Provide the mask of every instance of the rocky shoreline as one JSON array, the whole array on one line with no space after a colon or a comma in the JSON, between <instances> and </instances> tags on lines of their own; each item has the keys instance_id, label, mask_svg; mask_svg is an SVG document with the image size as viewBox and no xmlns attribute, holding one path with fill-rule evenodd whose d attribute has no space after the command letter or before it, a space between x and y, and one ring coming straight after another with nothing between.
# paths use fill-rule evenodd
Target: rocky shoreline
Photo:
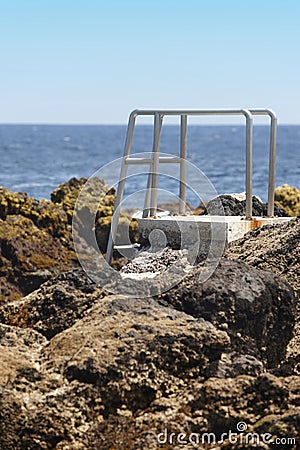
<instances>
[{"instance_id":1,"label":"rocky shoreline","mask_svg":"<svg viewBox=\"0 0 300 450\"><path fill-rule=\"evenodd\" d=\"M1 243L0 252L0 303L21 298L36 289L44 282L56 275L75 267L80 267L73 245L72 230L72 220L75 204L80 191L86 182L87 178L73 178L59 186L51 194L51 200L38 200L28 197L26 193L12 191L0 187L0 239ZM86 203L82 208L78 207L78 214L83 221L91 205L97 200L98 210L95 223L95 232L100 250L105 252L114 207L115 193L114 189L109 189L102 179L94 178L86 199ZM137 237L137 222L129 218L125 213L121 215L121 225L129 226L130 238Z\"/></svg>"},{"instance_id":2,"label":"rocky shoreline","mask_svg":"<svg viewBox=\"0 0 300 450\"><path fill-rule=\"evenodd\" d=\"M265 449L278 448L296 450L300 444L300 310L299 306L300 238L300 217L283 224L268 226L254 230L229 246L213 275L204 283L200 283L201 264L193 268L179 284L163 294L144 299L134 299L108 293L92 282L78 265L72 245L71 227L72 213L78 193L85 180L72 179L52 193L51 201L37 201L22 194L0 189L1 293L0 316L0 404L0 450L50 449L65 450L95 449L99 450L212 449ZM95 182L95 193L103 192L96 221L97 241L104 249L113 208L114 195L101 180ZM213 432L218 442L223 433L236 432L240 423L244 423L248 432L255 433L261 438L254 443L247 443L239 428L239 442L231 442L228 437L222 442L201 443L201 435ZM297 201L291 195L286 202L281 197L280 209L290 205L297 211ZM262 441L266 433L282 441L279 446ZM134 221L130 226L131 234L137 233ZM124 215L123 220L128 224L129 218Z\"/></svg>"}]
</instances>

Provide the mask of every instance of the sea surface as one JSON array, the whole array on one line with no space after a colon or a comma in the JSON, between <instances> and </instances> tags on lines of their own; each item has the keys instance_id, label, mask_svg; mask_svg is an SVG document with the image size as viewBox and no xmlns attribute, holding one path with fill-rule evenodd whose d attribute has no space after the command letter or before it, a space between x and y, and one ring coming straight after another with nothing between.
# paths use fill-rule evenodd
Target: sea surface
<instances>
[{"instance_id":1,"label":"sea surface","mask_svg":"<svg viewBox=\"0 0 300 450\"><path fill-rule=\"evenodd\" d=\"M100 169L98 174L104 177L108 183L115 183L119 175L120 163L111 163L122 156L126 133L126 126L116 125L0 125L0 185L16 191L25 191L30 196L49 199L52 191L61 183L65 182L72 177L89 177ZM188 161L198 169L188 172L187 185L197 182L200 169L218 193L239 192L245 191L245 127L226 125L193 125L188 128L187 150ZM300 188L300 126L280 125L277 131L277 161L276 186L286 183ZM269 126L259 125L254 128L253 159L253 194L260 196L265 202L267 198L269 142ZM159 185L162 190L159 196L159 201L173 200L178 188L178 165L169 165L168 173L174 176L160 176ZM153 130L151 125L140 125L135 129L132 152L150 152L152 147ZM179 154L179 128L175 125L168 125L163 129L161 139L161 152L172 154ZM132 176L126 185L126 194L130 195L134 192L145 188L147 167L142 167L140 175ZM192 189L188 189L187 198L195 207L198 201ZM135 206L135 199L129 197L128 206Z\"/></svg>"}]
</instances>

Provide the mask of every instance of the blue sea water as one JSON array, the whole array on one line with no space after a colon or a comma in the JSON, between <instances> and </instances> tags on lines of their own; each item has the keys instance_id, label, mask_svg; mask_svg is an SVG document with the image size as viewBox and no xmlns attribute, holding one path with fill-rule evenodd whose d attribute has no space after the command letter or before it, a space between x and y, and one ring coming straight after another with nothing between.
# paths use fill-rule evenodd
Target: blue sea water
<instances>
[{"instance_id":1,"label":"blue sea water","mask_svg":"<svg viewBox=\"0 0 300 450\"><path fill-rule=\"evenodd\" d=\"M89 177L101 167L122 156L127 126L115 125L90 125L0 125L0 185L16 191L24 191L35 198L50 198L50 193L61 183L72 177ZM245 130L244 126L219 125L192 125L188 131L188 160L200 168L209 179L218 193L233 192L243 192L245 188ZM276 186L286 183L300 188L300 126L280 125L277 131L277 161ZM253 162L253 193L266 200L268 179L268 155L269 127L262 125L254 127ZM136 127L133 144L133 152L152 151L152 127L148 125L141 125ZM179 128L174 125L168 125L162 131L161 152L179 154ZM145 187L145 176L131 179L127 187L127 195ZM160 181L160 186L167 191L174 191L174 181L163 176ZM192 193L188 191L188 200L195 205L195 200ZM161 198L165 202L168 198Z\"/></svg>"}]
</instances>

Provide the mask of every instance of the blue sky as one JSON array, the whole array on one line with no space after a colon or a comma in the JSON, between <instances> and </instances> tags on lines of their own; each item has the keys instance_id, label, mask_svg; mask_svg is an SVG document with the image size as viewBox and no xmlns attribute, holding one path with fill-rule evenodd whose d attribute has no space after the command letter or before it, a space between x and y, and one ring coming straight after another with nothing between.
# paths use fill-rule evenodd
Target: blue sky
<instances>
[{"instance_id":1,"label":"blue sky","mask_svg":"<svg viewBox=\"0 0 300 450\"><path fill-rule=\"evenodd\" d=\"M278 1L194 0L177 1L173 0L108 0L0 0L0 50L1 60L0 83L0 123L126 123L130 110L137 108L162 108L271 107L277 112L280 123L300 123L300 2L295 0Z\"/></svg>"}]
</instances>

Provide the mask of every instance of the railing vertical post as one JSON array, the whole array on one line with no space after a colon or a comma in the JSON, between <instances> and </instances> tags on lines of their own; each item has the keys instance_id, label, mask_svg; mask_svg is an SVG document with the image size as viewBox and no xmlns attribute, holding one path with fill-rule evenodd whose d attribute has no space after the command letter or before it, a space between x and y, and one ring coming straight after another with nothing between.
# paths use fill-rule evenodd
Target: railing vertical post
<instances>
[{"instance_id":1,"label":"railing vertical post","mask_svg":"<svg viewBox=\"0 0 300 450\"><path fill-rule=\"evenodd\" d=\"M277 124L277 120L276 113L272 109L266 108L252 108L248 110L253 114L262 115L267 115L271 118L270 125L270 139L269 162L269 166L268 189L268 209L267 213L268 217L274 217L274 195L275 185L276 163L276 146Z\"/></svg>"},{"instance_id":2,"label":"railing vertical post","mask_svg":"<svg viewBox=\"0 0 300 450\"><path fill-rule=\"evenodd\" d=\"M119 181L118 183L116 199L115 198L114 212L112 218L109 236L107 247L106 258L106 262L110 265L112 258L113 254L113 250L116 236L120 213L120 206L122 201L127 171L127 164L125 164L125 159L130 153L132 142L136 116L135 110L130 115L129 119L124 150L123 160L122 163Z\"/></svg>"},{"instance_id":3,"label":"railing vertical post","mask_svg":"<svg viewBox=\"0 0 300 450\"><path fill-rule=\"evenodd\" d=\"M253 135L253 118L251 114L248 110L243 110L246 117L246 219L252 219L252 157Z\"/></svg>"},{"instance_id":4,"label":"railing vertical post","mask_svg":"<svg viewBox=\"0 0 300 450\"><path fill-rule=\"evenodd\" d=\"M148 215L150 211L150 205L151 189L153 181L152 180L152 176L153 174L151 168L152 168L152 164L151 163L150 170L148 176L146 191L145 199L144 203L144 207L142 216L143 218L148 217Z\"/></svg>"},{"instance_id":5,"label":"railing vertical post","mask_svg":"<svg viewBox=\"0 0 300 450\"><path fill-rule=\"evenodd\" d=\"M181 157L180 166L180 190L179 195L180 199L179 204L179 213L184 215L186 208L186 168L187 146L186 140L187 136L187 115L181 115L181 121L180 144L180 159Z\"/></svg>"},{"instance_id":6,"label":"railing vertical post","mask_svg":"<svg viewBox=\"0 0 300 450\"><path fill-rule=\"evenodd\" d=\"M276 145L277 123L277 119L274 113L270 114L271 119L270 132L270 147L269 166L269 170L268 193L268 209L267 213L269 217L274 217L274 195L275 183L276 161Z\"/></svg>"},{"instance_id":7,"label":"railing vertical post","mask_svg":"<svg viewBox=\"0 0 300 450\"><path fill-rule=\"evenodd\" d=\"M160 140L160 136L162 124L163 116L159 113L156 112L154 116L154 129L153 150L153 154L152 175L152 183L150 191L150 216L155 216L157 211L157 200L158 188L159 166Z\"/></svg>"}]
</instances>

